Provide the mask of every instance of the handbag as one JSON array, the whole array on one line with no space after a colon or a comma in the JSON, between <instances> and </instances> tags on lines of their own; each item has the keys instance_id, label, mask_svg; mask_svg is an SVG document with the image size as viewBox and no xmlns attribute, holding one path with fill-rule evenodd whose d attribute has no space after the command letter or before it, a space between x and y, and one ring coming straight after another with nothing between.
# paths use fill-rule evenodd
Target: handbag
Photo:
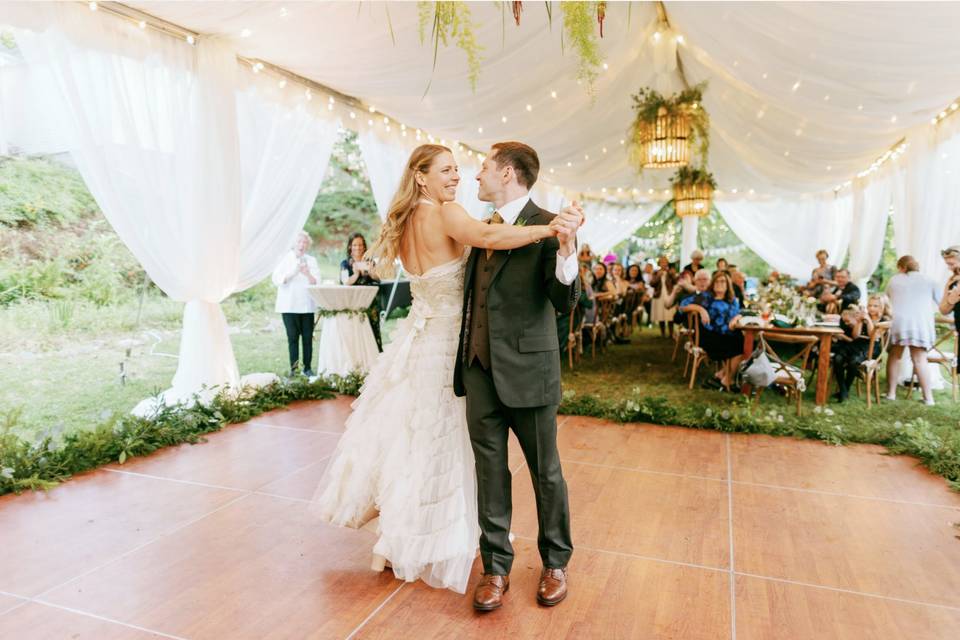
<instances>
[{"instance_id":1,"label":"handbag","mask_svg":"<svg viewBox=\"0 0 960 640\"><path fill-rule=\"evenodd\" d=\"M767 354L765 340L760 333L760 344L751 354L747 359L742 362L738 368L738 373L743 383L746 383L758 388L764 388L773 383L776 378L776 373L772 364Z\"/></svg>"}]
</instances>

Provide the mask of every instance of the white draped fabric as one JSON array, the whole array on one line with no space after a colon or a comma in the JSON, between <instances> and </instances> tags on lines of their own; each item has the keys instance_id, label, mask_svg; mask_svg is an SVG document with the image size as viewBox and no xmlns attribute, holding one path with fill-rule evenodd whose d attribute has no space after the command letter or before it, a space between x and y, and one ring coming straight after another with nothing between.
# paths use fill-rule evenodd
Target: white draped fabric
<instances>
[{"instance_id":1,"label":"white draped fabric","mask_svg":"<svg viewBox=\"0 0 960 640\"><path fill-rule=\"evenodd\" d=\"M815 253L820 249L827 249L832 264L842 264L849 243L852 200L850 196L836 197L832 194L823 198L814 198L791 202L776 201L770 202L730 201L718 202L715 206L734 233L763 259L780 272L801 279L808 278L816 263Z\"/></svg>"},{"instance_id":2,"label":"white draped fabric","mask_svg":"<svg viewBox=\"0 0 960 640\"><path fill-rule=\"evenodd\" d=\"M386 218L392 199L396 192L405 166L416 143L403 144L394 136L375 127L369 127L359 130L358 143L366 166L371 188L381 220Z\"/></svg>"},{"instance_id":3,"label":"white draped fabric","mask_svg":"<svg viewBox=\"0 0 960 640\"><path fill-rule=\"evenodd\" d=\"M895 184L903 176L896 163L888 163L878 172L854 181L852 192L852 215L851 222L848 267L852 281L861 288L862 299L866 299L866 281L876 269L882 256L886 230Z\"/></svg>"},{"instance_id":4,"label":"white draped fabric","mask_svg":"<svg viewBox=\"0 0 960 640\"><path fill-rule=\"evenodd\" d=\"M946 281L947 271L938 251L948 246L960 244L960 119L952 117L936 128L922 127L910 136L911 143L904 157L905 161L904 188L895 194L894 217L895 240L898 255L913 255L920 264L921 272L941 283Z\"/></svg>"},{"instance_id":5,"label":"white draped fabric","mask_svg":"<svg viewBox=\"0 0 960 640\"><path fill-rule=\"evenodd\" d=\"M80 5L60 4L43 7L48 12L42 29L18 32L17 41L29 65L42 68L53 78L62 118L69 128L71 153L86 183L108 221L154 281L170 298L186 302L177 374L164 398L168 403L187 400L204 387L239 384L240 379L220 301L269 274L305 220L325 170L336 129L335 122L306 121L293 110L262 104L253 87L237 100L238 68L234 49L226 42L206 38L197 47L116 19L93 14ZM286 163L276 161L279 150L287 154Z\"/></svg>"},{"instance_id":6,"label":"white draped fabric","mask_svg":"<svg viewBox=\"0 0 960 640\"><path fill-rule=\"evenodd\" d=\"M660 210L660 205L655 203L633 206L624 206L616 203L592 202L585 206L586 221L578 234L578 241L580 245L588 244L595 255L604 255L623 240L629 237Z\"/></svg>"}]
</instances>

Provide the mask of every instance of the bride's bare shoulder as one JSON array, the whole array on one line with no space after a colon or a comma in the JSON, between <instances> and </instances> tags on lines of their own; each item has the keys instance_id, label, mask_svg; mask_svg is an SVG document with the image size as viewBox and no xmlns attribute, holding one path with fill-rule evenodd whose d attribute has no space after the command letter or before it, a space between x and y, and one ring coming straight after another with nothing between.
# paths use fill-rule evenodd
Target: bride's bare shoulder
<instances>
[{"instance_id":1,"label":"bride's bare shoulder","mask_svg":"<svg viewBox=\"0 0 960 640\"><path fill-rule=\"evenodd\" d=\"M440 204L441 211L445 214L452 213L456 215L469 215L465 208L461 205L455 201L451 201Z\"/></svg>"}]
</instances>

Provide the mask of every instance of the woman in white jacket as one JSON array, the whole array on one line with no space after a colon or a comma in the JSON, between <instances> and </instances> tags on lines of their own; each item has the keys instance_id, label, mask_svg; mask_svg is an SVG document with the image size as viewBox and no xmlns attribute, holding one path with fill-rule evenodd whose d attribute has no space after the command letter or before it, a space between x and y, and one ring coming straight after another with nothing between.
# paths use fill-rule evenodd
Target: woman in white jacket
<instances>
[{"instance_id":1,"label":"woman in white jacket","mask_svg":"<svg viewBox=\"0 0 960 640\"><path fill-rule=\"evenodd\" d=\"M308 376L314 375L312 368L312 345L315 317L316 305L307 288L319 282L320 274L316 258L305 254L311 243L309 235L302 230L297 235L292 248L284 257L273 272L272 281L278 287L275 311L281 313L287 336L290 367L290 374L295 375L300 367L299 347L302 340L303 359L302 364L303 373Z\"/></svg>"}]
</instances>

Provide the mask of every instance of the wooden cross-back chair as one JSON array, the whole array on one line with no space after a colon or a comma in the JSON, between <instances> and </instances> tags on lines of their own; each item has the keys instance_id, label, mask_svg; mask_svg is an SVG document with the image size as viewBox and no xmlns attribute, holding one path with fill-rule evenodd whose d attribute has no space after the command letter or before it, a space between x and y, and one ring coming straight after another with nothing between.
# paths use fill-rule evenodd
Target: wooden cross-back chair
<instances>
[{"instance_id":1,"label":"wooden cross-back chair","mask_svg":"<svg viewBox=\"0 0 960 640\"><path fill-rule=\"evenodd\" d=\"M694 311L685 312L686 318L686 328L688 339L685 344L684 348L687 353L684 368L684 376L686 376L689 367L690 372L690 376L688 388L693 389L699 367L708 357L705 349L700 346L700 341L701 329L699 312Z\"/></svg>"},{"instance_id":2,"label":"wooden cross-back chair","mask_svg":"<svg viewBox=\"0 0 960 640\"><path fill-rule=\"evenodd\" d=\"M860 384L862 380L865 384L867 393L867 407L872 408L872 391L878 405L880 401L880 391L879 374L882 369L882 361L886 354L890 336L889 331L891 325L889 321L875 323L869 338L868 359L860 363L856 382L858 396L860 392ZM877 345L880 345L880 353L875 359L873 355Z\"/></svg>"},{"instance_id":3,"label":"wooden cross-back chair","mask_svg":"<svg viewBox=\"0 0 960 640\"><path fill-rule=\"evenodd\" d=\"M784 387L787 391L787 401L795 400L797 416L801 415L802 396L807 386L806 372L810 361L811 352L819 340L816 336L808 336L764 331L758 333L758 339L766 352L776 375L773 383ZM801 349L794 355L786 359L781 358L770 344L770 342L797 345L801 345ZM761 393L765 390L761 387L755 389L755 406L759 405Z\"/></svg>"}]
</instances>

